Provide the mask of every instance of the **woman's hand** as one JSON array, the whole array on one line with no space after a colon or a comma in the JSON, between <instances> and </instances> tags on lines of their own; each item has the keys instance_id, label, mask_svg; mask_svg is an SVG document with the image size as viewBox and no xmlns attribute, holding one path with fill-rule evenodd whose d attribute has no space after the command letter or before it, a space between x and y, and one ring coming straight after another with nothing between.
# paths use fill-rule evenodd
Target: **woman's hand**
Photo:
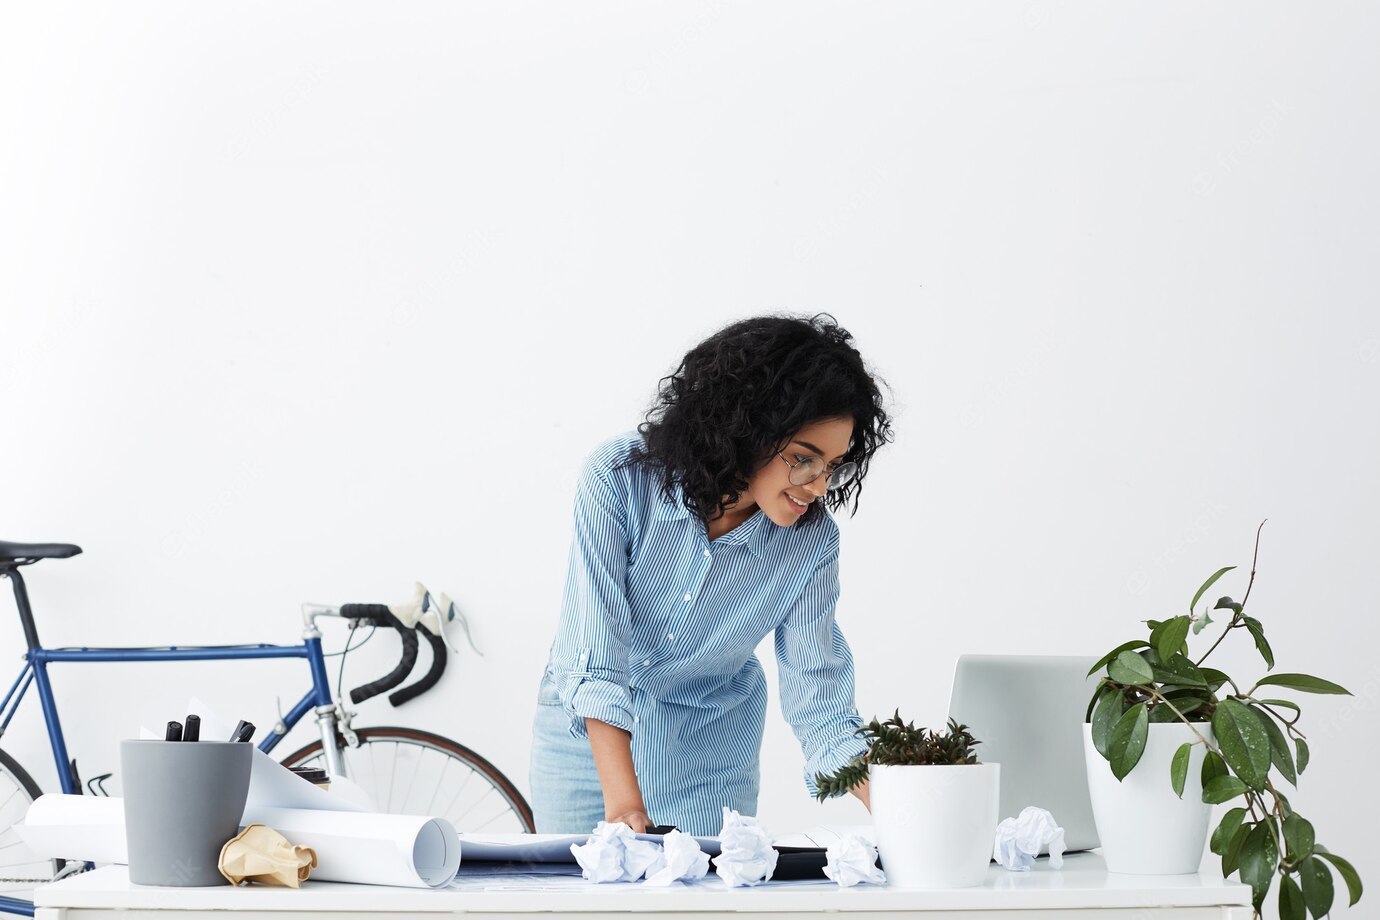
<instances>
[{"instance_id":1,"label":"woman's hand","mask_svg":"<svg viewBox=\"0 0 1380 920\"><path fill-rule=\"evenodd\" d=\"M609 816L605 819L610 823L623 823L627 825L636 833L646 833L647 828L653 825L644 809L634 809L615 816Z\"/></svg>"},{"instance_id":2,"label":"woman's hand","mask_svg":"<svg viewBox=\"0 0 1380 920\"><path fill-rule=\"evenodd\" d=\"M653 824L648 817L637 780L630 749L631 737L629 732L595 719L586 717L585 722L605 804L606 822L627 824L635 833L645 833L647 827Z\"/></svg>"},{"instance_id":3,"label":"woman's hand","mask_svg":"<svg viewBox=\"0 0 1380 920\"><path fill-rule=\"evenodd\" d=\"M870 813L870 781L867 778L860 783L851 788L850 792L859 799Z\"/></svg>"}]
</instances>

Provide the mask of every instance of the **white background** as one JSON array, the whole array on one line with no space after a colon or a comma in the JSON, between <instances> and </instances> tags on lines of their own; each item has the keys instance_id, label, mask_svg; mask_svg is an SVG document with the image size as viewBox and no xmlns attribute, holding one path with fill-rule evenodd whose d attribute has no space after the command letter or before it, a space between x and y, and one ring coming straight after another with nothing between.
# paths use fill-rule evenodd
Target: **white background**
<instances>
[{"instance_id":1,"label":"white background","mask_svg":"<svg viewBox=\"0 0 1380 920\"><path fill-rule=\"evenodd\" d=\"M941 722L959 653L1098 653L1144 630L1138 620L1183 612L1194 588L1219 565L1238 564L1221 592L1241 597L1256 525L1268 517L1250 609L1264 622L1282 670L1312 672L1350 686L1355 698L1304 697L1314 760L1294 801L1328 845L1370 876L1380 669L1374 657L1380 320L1375 309L1380 13L1367 4L1133 4L505 3L7 4L0 9L0 384L4 405L0 539L77 541L86 553L26 570L47 645L296 641L298 602L400 601L418 578L462 602L486 657L459 656L437 692L395 713L381 700L364 705L361 721L421 725L473 744L525 787L530 717L564 577L574 470L594 442L632 426L684 351L727 321L766 311L834 312L893 390L898 439L878 455L856 518L843 517L841 622L856 654L859 710ZM53 667L71 747L85 775L116 769L115 740L177 714L191 690L263 725L305 685L293 663ZM772 702L759 815L773 831L866 818L854 800L815 805L799 783L800 752ZM56 779L32 698L3 741L51 789ZM377 639L349 663L357 683L391 667L396 642ZM1234 636L1213 659L1251 681L1261 670L1247 637ZM22 634L12 620L0 647L17 672Z\"/></svg>"}]
</instances>

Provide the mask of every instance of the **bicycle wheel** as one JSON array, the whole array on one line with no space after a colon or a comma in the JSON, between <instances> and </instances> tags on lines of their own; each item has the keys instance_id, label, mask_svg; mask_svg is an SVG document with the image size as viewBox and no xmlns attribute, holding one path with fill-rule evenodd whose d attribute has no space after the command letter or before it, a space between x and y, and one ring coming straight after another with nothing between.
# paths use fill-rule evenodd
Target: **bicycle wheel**
<instances>
[{"instance_id":1,"label":"bicycle wheel","mask_svg":"<svg viewBox=\"0 0 1380 920\"><path fill-rule=\"evenodd\" d=\"M530 807L512 782L483 757L459 743L427 731L400 727L374 727L357 730L360 746L351 749L338 734L337 738L350 780L368 792L377 807L385 813L427 815L447 818L461 833L529 833L535 830ZM286 766L326 767L319 739L287 756L282 762Z\"/></svg>"},{"instance_id":2,"label":"bicycle wheel","mask_svg":"<svg viewBox=\"0 0 1380 920\"><path fill-rule=\"evenodd\" d=\"M7 753L0 749L0 829L0 895L32 900L32 890L38 884L52 880L65 864L65 860L42 859L34 855L15 832L13 825L23 820L30 804L43 793L27 772Z\"/></svg>"}]
</instances>

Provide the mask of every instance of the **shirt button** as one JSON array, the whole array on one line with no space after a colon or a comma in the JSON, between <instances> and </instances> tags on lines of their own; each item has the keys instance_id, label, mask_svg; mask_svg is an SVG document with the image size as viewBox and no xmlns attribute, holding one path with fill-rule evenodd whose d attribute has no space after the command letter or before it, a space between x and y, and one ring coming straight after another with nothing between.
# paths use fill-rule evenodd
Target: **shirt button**
<instances>
[{"instance_id":1,"label":"shirt button","mask_svg":"<svg viewBox=\"0 0 1380 920\"><path fill-rule=\"evenodd\" d=\"M687 601L691 601L692 599L692 594L688 592L684 595L684 600Z\"/></svg>"},{"instance_id":2,"label":"shirt button","mask_svg":"<svg viewBox=\"0 0 1380 920\"><path fill-rule=\"evenodd\" d=\"M634 715L633 718L634 723L638 723L640 722L640 718L638 715Z\"/></svg>"},{"instance_id":3,"label":"shirt button","mask_svg":"<svg viewBox=\"0 0 1380 920\"><path fill-rule=\"evenodd\" d=\"M650 659L646 659L643 663L644 667L648 666L652 663Z\"/></svg>"},{"instance_id":4,"label":"shirt button","mask_svg":"<svg viewBox=\"0 0 1380 920\"><path fill-rule=\"evenodd\" d=\"M668 641L674 641L676 637L672 634L668 633L666 637Z\"/></svg>"},{"instance_id":5,"label":"shirt button","mask_svg":"<svg viewBox=\"0 0 1380 920\"><path fill-rule=\"evenodd\" d=\"M703 554L706 557L711 557L711 551L708 549L704 549Z\"/></svg>"}]
</instances>

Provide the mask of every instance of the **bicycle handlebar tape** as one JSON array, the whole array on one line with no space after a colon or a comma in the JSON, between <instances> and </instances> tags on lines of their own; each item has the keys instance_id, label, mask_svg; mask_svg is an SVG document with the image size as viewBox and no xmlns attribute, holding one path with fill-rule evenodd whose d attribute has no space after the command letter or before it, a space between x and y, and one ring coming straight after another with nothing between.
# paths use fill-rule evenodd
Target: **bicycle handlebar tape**
<instances>
[{"instance_id":1,"label":"bicycle handlebar tape","mask_svg":"<svg viewBox=\"0 0 1380 920\"><path fill-rule=\"evenodd\" d=\"M345 604L340 607L340 613L343 618L362 620L378 626L391 626L396 624L397 628L402 628L402 624L393 615L387 605L377 604L360 604Z\"/></svg>"},{"instance_id":2,"label":"bicycle handlebar tape","mask_svg":"<svg viewBox=\"0 0 1380 920\"><path fill-rule=\"evenodd\" d=\"M393 689L405 681L416 663L418 652L418 640L415 630L405 626L383 605L360 605L380 608L386 618L381 624L389 626L397 630L402 641L402 658L397 666L390 673L379 679L351 690L350 697L352 702L357 704L375 696Z\"/></svg>"},{"instance_id":3,"label":"bicycle handlebar tape","mask_svg":"<svg viewBox=\"0 0 1380 920\"><path fill-rule=\"evenodd\" d=\"M389 696L389 701L395 708L430 690L440 679L446 668L448 649L442 638L428 631L419 629L413 631L421 634L427 639L432 651L432 660L429 670L423 677L413 684L398 690Z\"/></svg>"}]
</instances>

